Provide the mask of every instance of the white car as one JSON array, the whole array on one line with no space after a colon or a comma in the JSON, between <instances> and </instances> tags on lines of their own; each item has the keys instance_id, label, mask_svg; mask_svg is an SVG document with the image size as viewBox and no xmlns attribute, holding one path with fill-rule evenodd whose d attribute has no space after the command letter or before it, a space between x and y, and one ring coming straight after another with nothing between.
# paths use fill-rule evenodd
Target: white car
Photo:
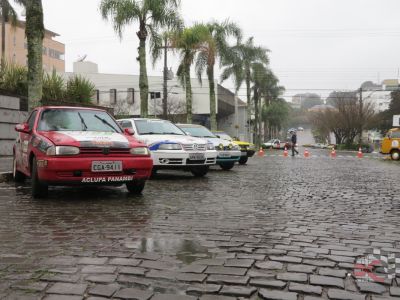
<instances>
[{"instance_id":1,"label":"white car","mask_svg":"<svg viewBox=\"0 0 400 300\"><path fill-rule=\"evenodd\" d=\"M235 162L239 161L241 155L241 151L239 146L227 140L219 138L210 131L205 127L200 125L188 124L177 124L184 132L192 136L205 139L213 144L218 152L217 160L217 164L224 170L231 170L234 166Z\"/></svg>"},{"instance_id":2,"label":"white car","mask_svg":"<svg viewBox=\"0 0 400 300\"><path fill-rule=\"evenodd\" d=\"M194 176L199 177L205 176L209 169L209 165L216 165L217 152L213 144L208 142L203 139L187 136L182 130L172 123L166 120L137 118L121 119L118 122L122 128L128 128L134 131L136 139L148 145L153 159L153 174L160 169L181 169L191 171Z\"/></svg>"}]
</instances>

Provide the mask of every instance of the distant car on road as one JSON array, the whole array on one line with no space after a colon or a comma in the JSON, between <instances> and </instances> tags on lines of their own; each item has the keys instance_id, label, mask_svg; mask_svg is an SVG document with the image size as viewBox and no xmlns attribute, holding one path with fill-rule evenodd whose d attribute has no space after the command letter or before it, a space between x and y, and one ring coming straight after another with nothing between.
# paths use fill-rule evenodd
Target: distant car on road
<instances>
[{"instance_id":1,"label":"distant car on road","mask_svg":"<svg viewBox=\"0 0 400 300\"><path fill-rule=\"evenodd\" d=\"M200 138L204 139L208 142L213 144L215 148L218 153L217 160L217 164L224 170L231 170L234 166L235 162L239 161L241 154L240 147L233 143L223 139L219 138L210 131L205 127L200 125L188 124L177 124L183 131L191 136Z\"/></svg>"},{"instance_id":2,"label":"distant car on road","mask_svg":"<svg viewBox=\"0 0 400 300\"><path fill-rule=\"evenodd\" d=\"M214 144L199 138L189 136L177 126L169 121L157 119L135 118L117 120L122 128L133 130L138 140L149 146L153 160L153 174L162 169L177 169L189 171L196 177L203 177L209 172L209 166L216 164L217 152L215 149Z\"/></svg>"},{"instance_id":3,"label":"distant car on road","mask_svg":"<svg viewBox=\"0 0 400 300\"><path fill-rule=\"evenodd\" d=\"M299 127L298 126L297 131L304 131L304 128L303 127Z\"/></svg>"},{"instance_id":4,"label":"distant car on road","mask_svg":"<svg viewBox=\"0 0 400 300\"><path fill-rule=\"evenodd\" d=\"M266 149L271 149L284 150L286 146L287 151L288 150L291 149L291 142L289 141L282 141L278 139L272 139L262 144L263 148Z\"/></svg>"},{"instance_id":5,"label":"distant car on road","mask_svg":"<svg viewBox=\"0 0 400 300\"><path fill-rule=\"evenodd\" d=\"M254 156L255 152L255 145L252 143L247 142L236 139L234 139L229 135L226 133L222 131L217 131L213 132L216 136L220 138L228 141L239 146L241 151L241 158L240 156L239 164L244 165L247 163L248 159L249 158Z\"/></svg>"},{"instance_id":6,"label":"distant car on road","mask_svg":"<svg viewBox=\"0 0 400 300\"><path fill-rule=\"evenodd\" d=\"M147 146L141 143L134 138L129 130L123 131L111 115L103 110L92 108L47 106L34 109L25 123L19 124L15 127L18 134L13 151L13 174L15 181L20 182L30 176L33 197L46 197L49 185L90 185L94 184L109 185L118 185L125 184L130 193L141 193L151 173L153 163Z\"/></svg>"}]
</instances>

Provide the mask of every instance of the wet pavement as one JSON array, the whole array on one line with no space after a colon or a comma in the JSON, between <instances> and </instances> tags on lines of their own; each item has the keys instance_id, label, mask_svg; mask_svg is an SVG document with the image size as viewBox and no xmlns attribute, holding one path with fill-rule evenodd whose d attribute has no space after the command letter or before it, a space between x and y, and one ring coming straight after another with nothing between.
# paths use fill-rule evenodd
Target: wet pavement
<instances>
[{"instance_id":1,"label":"wet pavement","mask_svg":"<svg viewBox=\"0 0 400 300\"><path fill-rule=\"evenodd\" d=\"M352 153L331 160L326 151L312 151L310 158L283 158L280 152L267 153L267 157L250 159L248 166L237 166L231 171L222 171L216 168L205 178L199 179L184 173L168 173L148 182L143 196L129 196L124 188L51 188L49 198L42 200L32 200L29 185L0 184L0 299L10 299L176 299L265 299L314 300L318 298L328 299L380 299L400 296L400 278L389 279L389 272L381 267L373 271L375 282L357 280L352 274L356 260L375 250L379 250L381 255L400 255L400 164L373 155L359 160Z\"/></svg>"}]
</instances>

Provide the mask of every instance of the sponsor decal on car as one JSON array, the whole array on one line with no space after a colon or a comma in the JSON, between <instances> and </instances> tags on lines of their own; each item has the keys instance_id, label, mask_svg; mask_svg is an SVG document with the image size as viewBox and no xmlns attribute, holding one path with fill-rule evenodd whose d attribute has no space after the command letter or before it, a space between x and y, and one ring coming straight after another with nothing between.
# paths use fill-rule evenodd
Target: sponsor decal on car
<instances>
[{"instance_id":1,"label":"sponsor decal on car","mask_svg":"<svg viewBox=\"0 0 400 300\"><path fill-rule=\"evenodd\" d=\"M86 177L82 178L81 182L84 183L111 183L116 182L114 183L121 182L133 181L134 177L132 176L114 176L112 177Z\"/></svg>"}]
</instances>

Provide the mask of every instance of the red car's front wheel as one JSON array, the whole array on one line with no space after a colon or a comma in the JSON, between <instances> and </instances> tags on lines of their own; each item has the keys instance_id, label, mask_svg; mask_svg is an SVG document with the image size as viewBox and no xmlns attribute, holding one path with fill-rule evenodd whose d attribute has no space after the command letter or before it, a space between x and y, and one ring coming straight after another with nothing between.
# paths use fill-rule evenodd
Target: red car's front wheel
<instances>
[{"instance_id":1,"label":"red car's front wheel","mask_svg":"<svg viewBox=\"0 0 400 300\"><path fill-rule=\"evenodd\" d=\"M42 198L47 196L48 192L48 186L40 181L38 174L37 166L37 162L35 156L34 158L33 156L31 170L32 168L31 176L31 180L32 196L35 198Z\"/></svg>"}]
</instances>

